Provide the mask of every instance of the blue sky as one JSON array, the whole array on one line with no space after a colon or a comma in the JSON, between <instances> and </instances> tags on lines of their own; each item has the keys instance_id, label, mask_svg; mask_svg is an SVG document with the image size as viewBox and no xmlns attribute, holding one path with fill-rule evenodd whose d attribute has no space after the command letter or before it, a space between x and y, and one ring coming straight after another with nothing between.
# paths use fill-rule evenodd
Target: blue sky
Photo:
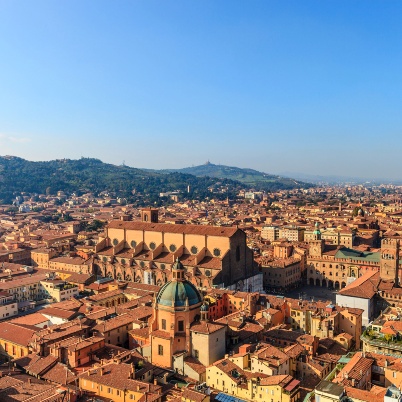
<instances>
[{"instance_id":1,"label":"blue sky","mask_svg":"<svg viewBox=\"0 0 402 402\"><path fill-rule=\"evenodd\" d=\"M298 171L305 173L400 178L402 142L402 1L327 0L307 1L166 0L118 1L24 1L0 0L0 155L12 154L32 160L63 158L96 157L111 163L150 168L174 168L200 164L206 161L273 172Z\"/></svg>"}]
</instances>

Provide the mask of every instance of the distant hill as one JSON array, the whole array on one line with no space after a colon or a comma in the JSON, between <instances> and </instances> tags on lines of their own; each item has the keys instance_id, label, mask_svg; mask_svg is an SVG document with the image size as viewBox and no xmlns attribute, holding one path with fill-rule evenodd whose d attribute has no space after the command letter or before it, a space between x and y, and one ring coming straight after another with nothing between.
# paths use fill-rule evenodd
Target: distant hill
<instances>
[{"instance_id":1,"label":"distant hill","mask_svg":"<svg viewBox=\"0 0 402 402\"><path fill-rule=\"evenodd\" d=\"M400 180L385 178L362 177L350 176L326 175L316 175L297 172L281 172L280 174L285 177L291 177L300 180L318 184L326 184L330 185L337 184L349 184L356 185L358 184L371 185L390 184L401 185L402 181Z\"/></svg>"},{"instance_id":2,"label":"distant hill","mask_svg":"<svg viewBox=\"0 0 402 402\"><path fill-rule=\"evenodd\" d=\"M35 194L56 194L59 190L69 193L75 192L79 193L92 192L96 194L103 191L108 191L120 197L125 197L129 201L145 205L161 203L160 192L175 191L180 191L184 198L195 199L204 199L211 196L210 188L216 188L215 198L224 198L228 195L218 191L220 186L227 186L230 190L229 196L234 197L236 193L243 185L230 179L220 180L216 178L195 177L189 174L173 172L166 174L124 166L120 166L104 163L98 159L84 158L77 160L66 159L40 162L34 162L13 156L0 157L0 203L11 203L15 196L22 193ZM190 192L186 191L190 185Z\"/></svg>"},{"instance_id":3,"label":"distant hill","mask_svg":"<svg viewBox=\"0 0 402 402\"><path fill-rule=\"evenodd\" d=\"M279 176L265 173L255 170L247 168L241 168L222 165L218 165L208 162L202 165L178 169L168 169L158 171L166 173L177 172L194 175L198 177L210 177L222 179L229 179L238 181L248 186L256 189L269 191L283 189L290 189L302 187L307 188L312 186L311 184L289 178Z\"/></svg>"}]
</instances>

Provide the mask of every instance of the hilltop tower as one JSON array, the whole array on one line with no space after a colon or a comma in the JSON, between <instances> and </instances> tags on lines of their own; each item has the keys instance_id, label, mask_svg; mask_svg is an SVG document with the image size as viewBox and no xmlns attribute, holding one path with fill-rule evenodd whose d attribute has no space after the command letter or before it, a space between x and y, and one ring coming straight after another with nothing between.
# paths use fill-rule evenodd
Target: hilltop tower
<instances>
[{"instance_id":1,"label":"hilltop tower","mask_svg":"<svg viewBox=\"0 0 402 402\"><path fill-rule=\"evenodd\" d=\"M395 239L383 239L381 243L380 275L381 279L387 280L391 280L395 281L395 284L399 285L398 274L399 276L399 251L400 245L399 240Z\"/></svg>"}]
</instances>

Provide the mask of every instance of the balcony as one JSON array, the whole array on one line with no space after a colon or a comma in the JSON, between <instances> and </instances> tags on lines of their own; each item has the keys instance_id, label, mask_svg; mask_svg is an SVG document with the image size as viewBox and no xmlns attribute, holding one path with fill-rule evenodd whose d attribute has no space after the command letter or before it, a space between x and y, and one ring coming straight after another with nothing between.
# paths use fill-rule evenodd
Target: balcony
<instances>
[{"instance_id":1,"label":"balcony","mask_svg":"<svg viewBox=\"0 0 402 402\"><path fill-rule=\"evenodd\" d=\"M56 289L60 291L64 291L69 289L78 288L76 285L70 284L59 284L55 286L55 290Z\"/></svg>"},{"instance_id":2,"label":"balcony","mask_svg":"<svg viewBox=\"0 0 402 402\"><path fill-rule=\"evenodd\" d=\"M402 340L397 338L398 339L387 339L380 335L381 334L374 333L368 334L368 331L365 331L361 336L361 340L367 344L374 347L383 348L400 351L402 352Z\"/></svg>"}]
</instances>

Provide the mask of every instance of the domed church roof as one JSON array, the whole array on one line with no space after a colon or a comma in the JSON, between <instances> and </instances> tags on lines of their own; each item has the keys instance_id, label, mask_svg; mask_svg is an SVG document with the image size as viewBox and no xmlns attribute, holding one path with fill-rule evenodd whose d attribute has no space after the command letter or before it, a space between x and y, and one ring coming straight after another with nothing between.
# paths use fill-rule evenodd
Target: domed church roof
<instances>
[{"instance_id":1,"label":"domed church roof","mask_svg":"<svg viewBox=\"0 0 402 402\"><path fill-rule=\"evenodd\" d=\"M203 298L195 286L184 278L185 268L178 258L172 266L173 279L165 284L159 291L156 297L157 304L174 307L190 306L202 303Z\"/></svg>"},{"instance_id":2,"label":"domed church roof","mask_svg":"<svg viewBox=\"0 0 402 402\"><path fill-rule=\"evenodd\" d=\"M168 306L177 307L186 306L190 306L201 303L203 300L202 296L193 284L185 280L186 281L172 281L168 282L161 288L156 297L156 302L161 305Z\"/></svg>"}]
</instances>

